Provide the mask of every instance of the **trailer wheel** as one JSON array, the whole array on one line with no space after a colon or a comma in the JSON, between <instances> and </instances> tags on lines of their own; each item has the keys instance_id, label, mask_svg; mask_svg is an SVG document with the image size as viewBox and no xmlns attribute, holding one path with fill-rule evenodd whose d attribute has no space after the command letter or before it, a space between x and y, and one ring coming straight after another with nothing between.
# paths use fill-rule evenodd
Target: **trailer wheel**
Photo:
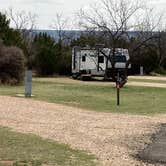
<instances>
[{"instance_id":1,"label":"trailer wheel","mask_svg":"<svg viewBox=\"0 0 166 166\"><path fill-rule=\"evenodd\" d=\"M91 81L92 79L91 75L81 75L81 80L84 81Z\"/></svg>"}]
</instances>

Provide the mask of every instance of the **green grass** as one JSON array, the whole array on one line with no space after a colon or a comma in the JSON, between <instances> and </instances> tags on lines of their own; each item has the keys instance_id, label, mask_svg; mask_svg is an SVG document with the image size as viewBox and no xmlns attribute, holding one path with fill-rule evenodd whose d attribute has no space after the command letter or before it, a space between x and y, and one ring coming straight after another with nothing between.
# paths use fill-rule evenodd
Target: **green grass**
<instances>
[{"instance_id":1,"label":"green grass","mask_svg":"<svg viewBox=\"0 0 166 166\"><path fill-rule=\"evenodd\" d=\"M57 143L51 140L47 140L31 134L23 134L14 132L9 129L0 127L0 166L5 166L5 164L1 161L11 161L13 166L17 166L21 165L28 166L28 165L35 166L39 166L44 164L48 165L57 166L94 166L95 164L95 158L93 155L87 154L83 151L75 150L72 149L67 145Z\"/></svg>"},{"instance_id":2,"label":"green grass","mask_svg":"<svg viewBox=\"0 0 166 166\"><path fill-rule=\"evenodd\" d=\"M33 80L33 95L35 95L34 99L47 101L54 103L59 103L76 107L83 108L95 111L102 112L115 112L119 113L142 114L147 114L166 113L166 106L165 101L166 93L166 89L162 88L140 87L126 86L121 89L121 103L120 107L116 106L116 91L113 85L92 85L64 83L56 82L57 78L54 82L48 81L44 81L46 80L38 78ZM5 86L0 86L0 95L8 95L15 96L15 94L24 92L24 86L13 87Z\"/></svg>"},{"instance_id":3,"label":"green grass","mask_svg":"<svg viewBox=\"0 0 166 166\"><path fill-rule=\"evenodd\" d=\"M166 80L161 80L147 79L141 79L129 78L129 81L140 82L153 83L157 83L166 84Z\"/></svg>"}]
</instances>

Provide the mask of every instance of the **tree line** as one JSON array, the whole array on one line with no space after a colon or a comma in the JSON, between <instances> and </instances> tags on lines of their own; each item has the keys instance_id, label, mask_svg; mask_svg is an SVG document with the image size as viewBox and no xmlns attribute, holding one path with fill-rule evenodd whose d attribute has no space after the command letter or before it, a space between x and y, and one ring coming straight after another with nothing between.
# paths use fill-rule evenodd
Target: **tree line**
<instances>
[{"instance_id":1,"label":"tree line","mask_svg":"<svg viewBox=\"0 0 166 166\"><path fill-rule=\"evenodd\" d=\"M92 6L88 9L82 9L76 13L79 29L87 33L83 33L76 39L72 38L72 33L69 35L65 34L64 28L72 26L67 25L67 19L64 19L62 15L58 14L56 15L56 19L51 26L58 31L58 39L56 40L47 34L45 33L41 33L37 34L32 32L35 27L36 15L24 12L14 12L13 9L9 9L8 13L4 13L0 12L0 78L2 82L20 83L23 79L25 69L32 69L37 75L44 76L48 76L56 74L67 75L71 75L71 51L73 46L79 46L83 47L87 46L94 47L98 44L103 44L107 47L115 49L116 48L127 48L129 51L131 60L129 61L133 65L143 66L146 74L153 72L162 74L166 74L166 54L165 50L166 44L166 36L163 13L156 13L154 9L146 7L142 1L124 0L102 0L96 5ZM10 28L10 21L14 24L15 28ZM134 32L134 36L130 36L130 32ZM114 66L113 61L111 66Z\"/></svg>"}]
</instances>

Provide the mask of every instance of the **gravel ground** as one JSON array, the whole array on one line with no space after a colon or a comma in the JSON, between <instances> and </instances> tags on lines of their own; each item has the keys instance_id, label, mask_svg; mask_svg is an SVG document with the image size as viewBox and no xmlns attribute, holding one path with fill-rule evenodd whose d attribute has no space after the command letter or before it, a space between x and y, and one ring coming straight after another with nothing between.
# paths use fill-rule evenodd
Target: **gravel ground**
<instances>
[{"instance_id":1,"label":"gravel ground","mask_svg":"<svg viewBox=\"0 0 166 166\"><path fill-rule=\"evenodd\" d=\"M146 116L138 116L123 114L101 113L85 110L70 107L61 105L37 101L34 101L30 99L17 98L11 97L0 97L0 125L3 126L9 127L16 131L26 133L32 133L36 134L45 138L50 138L62 143L70 144L72 148L84 150L94 154L99 158L100 166L141 166L146 165L150 166L151 164L144 163L133 157L138 151L143 149L147 144L151 142L150 138L152 133L156 132L160 123L164 123L166 120L166 115Z\"/></svg>"},{"instance_id":2,"label":"gravel ground","mask_svg":"<svg viewBox=\"0 0 166 166\"><path fill-rule=\"evenodd\" d=\"M166 76L129 76L129 78L137 79L141 79L140 80L142 79L151 80L157 80L166 81Z\"/></svg>"},{"instance_id":3,"label":"gravel ground","mask_svg":"<svg viewBox=\"0 0 166 166\"><path fill-rule=\"evenodd\" d=\"M153 82L155 83L150 83L150 79L151 80L166 81L166 77L162 76L158 77L152 76L129 76L129 78L142 80L146 79L144 80L149 80L149 82L144 82L130 81L127 82L127 85L134 86L138 86L153 87L166 88L166 84L162 83L157 83Z\"/></svg>"},{"instance_id":4,"label":"gravel ground","mask_svg":"<svg viewBox=\"0 0 166 166\"><path fill-rule=\"evenodd\" d=\"M127 82L127 85L134 86L138 86L149 87L153 87L166 88L166 84L162 83L164 84L160 83L154 83L142 82L131 81Z\"/></svg>"}]
</instances>

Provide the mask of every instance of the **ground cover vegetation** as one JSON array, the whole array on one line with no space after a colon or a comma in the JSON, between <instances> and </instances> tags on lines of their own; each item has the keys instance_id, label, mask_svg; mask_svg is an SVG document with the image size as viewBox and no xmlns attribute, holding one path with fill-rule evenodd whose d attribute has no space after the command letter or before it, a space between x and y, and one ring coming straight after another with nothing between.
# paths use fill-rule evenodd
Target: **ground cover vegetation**
<instances>
[{"instance_id":1,"label":"ground cover vegetation","mask_svg":"<svg viewBox=\"0 0 166 166\"><path fill-rule=\"evenodd\" d=\"M54 103L58 103L79 108L87 109L89 110L101 112L127 113L132 114L143 114L147 115L150 114L154 114L165 113L166 107L165 103L165 99L166 91L162 88L127 86L121 89L121 99L120 103L121 103L120 107L116 106L116 90L114 84L94 83L95 84L82 83L81 81L77 81L71 82L69 78L61 78L63 79L55 78L33 78L33 95L34 95L33 99L38 100ZM5 95L16 96L19 92L20 94L24 93L24 86L15 86L11 87L2 85L0 87L0 95Z\"/></svg>"},{"instance_id":2,"label":"ground cover vegetation","mask_svg":"<svg viewBox=\"0 0 166 166\"><path fill-rule=\"evenodd\" d=\"M0 128L0 165L5 166L22 166L20 165L29 166L54 165L61 166L71 166L75 165L82 166L94 166L96 158L93 155L87 154L83 151L75 150L71 149L68 145L60 144L52 140L46 139L44 139L38 136L31 134L24 134L15 132L7 128L1 127Z\"/></svg>"}]
</instances>

